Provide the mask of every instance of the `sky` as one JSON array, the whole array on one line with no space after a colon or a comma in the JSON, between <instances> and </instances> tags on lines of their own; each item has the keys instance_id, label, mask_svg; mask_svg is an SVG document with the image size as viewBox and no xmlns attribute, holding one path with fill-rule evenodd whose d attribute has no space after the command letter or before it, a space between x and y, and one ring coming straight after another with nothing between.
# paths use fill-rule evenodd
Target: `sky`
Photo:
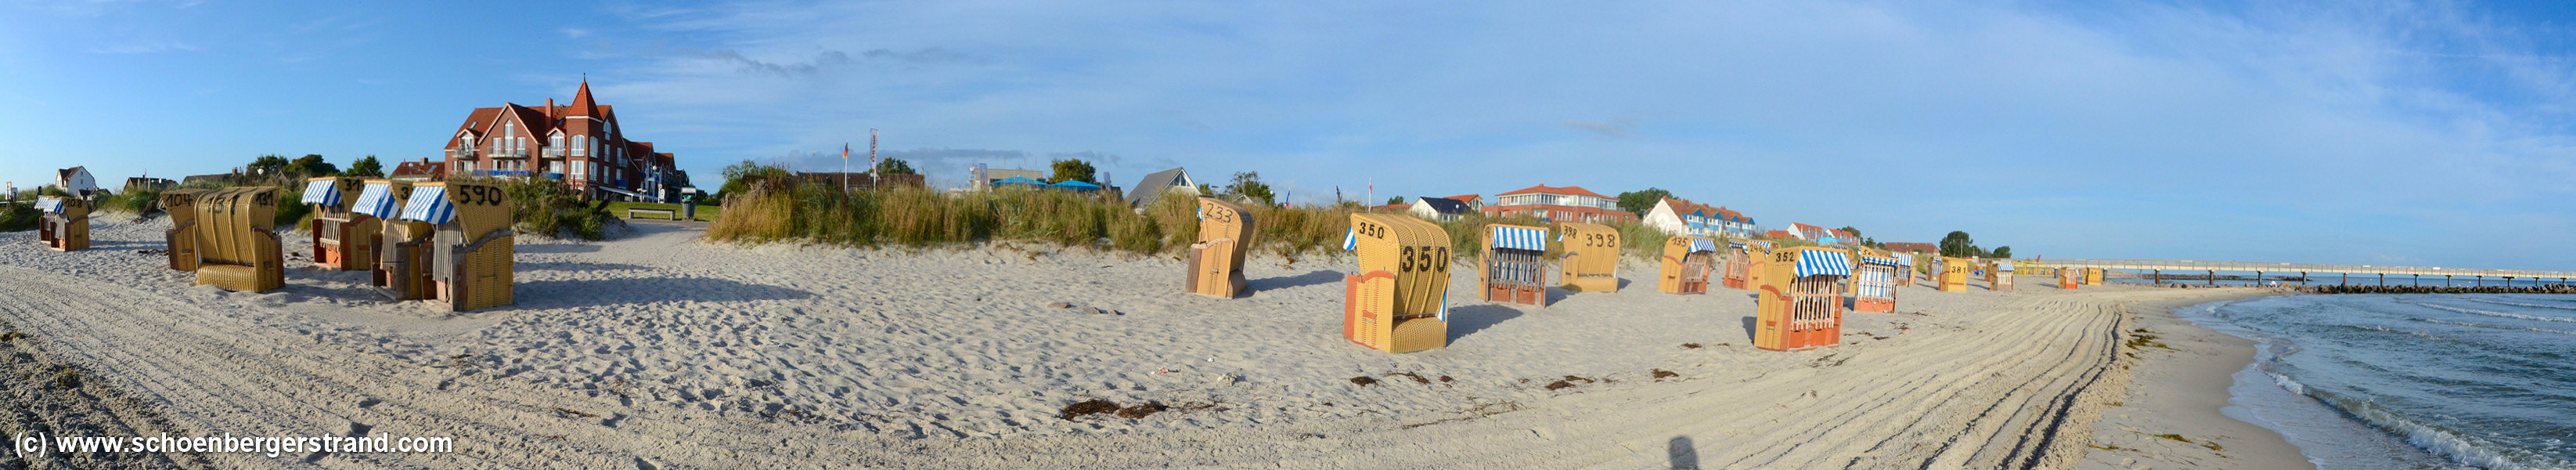
<instances>
[{"instance_id":1,"label":"sky","mask_svg":"<svg viewBox=\"0 0 2576 470\"><path fill-rule=\"evenodd\" d=\"M746 160L833 172L844 144L864 155L870 128L881 131L880 154L905 159L940 185L961 184L970 164L1036 169L1059 157L1090 160L1118 186L1175 166L1212 185L1251 171L1298 201L1501 193L1540 184L1580 186L1609 196L1655 186L1688 200L1740 210L1766 226L1852 226L1878 241L1934 242L1954 229L2024 257L2181 259L2576 270L2576 119L2576 5L2565 2L2017 2L2013 1L1157 2L301 2L11 0L0 8L0 145L0 178L30 189L66 166L85 165L103 182L224 172L263 154L319 154L340 165L367 154L390 161L434 157L471 108L569 99L586 76L599 103L617 106L624 131L676 156L700 184L714 186L724 165Z\"/></svg>"}]
</instances>

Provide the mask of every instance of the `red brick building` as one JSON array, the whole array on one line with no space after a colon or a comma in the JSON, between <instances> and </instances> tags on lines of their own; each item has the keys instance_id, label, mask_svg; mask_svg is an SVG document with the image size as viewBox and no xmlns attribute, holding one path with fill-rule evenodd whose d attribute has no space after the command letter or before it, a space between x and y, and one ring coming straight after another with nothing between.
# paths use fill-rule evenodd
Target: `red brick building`
<instances>
[{"instance_id":1,"label":"red brick building","mask_svg":"<svg viewBox=\"0 0 2576 470\"><path fill-rule=\"evenodd\" d=\"M1498 194L1494 202L1481 208L1482 212L1489 216L1502 217L1527 214L1549 222L1570 222L1603 223L1619 221L1635 222L1639 219L1636 214L1618 209L1616 200L1578 187L1551 187L1543 185Z\"/></svg>"},{"instance_id":2,"label":"red brick building","mask_svg":"<svg viewBox=\"0 0 2576 470\"><path fill-rule=\"evenodd\" d=\"M563 181L587 197L596 199L674 201L680 188L688 185L686 173L676 168L673 154L656 152L652 143L628 139L611 106L596 104L585 80L570 104L559 106L550 97L542 108L506 103L502 107L475 108L446 144L444 168L454 174L549 178Z\"/></svg>"}]
</instances>

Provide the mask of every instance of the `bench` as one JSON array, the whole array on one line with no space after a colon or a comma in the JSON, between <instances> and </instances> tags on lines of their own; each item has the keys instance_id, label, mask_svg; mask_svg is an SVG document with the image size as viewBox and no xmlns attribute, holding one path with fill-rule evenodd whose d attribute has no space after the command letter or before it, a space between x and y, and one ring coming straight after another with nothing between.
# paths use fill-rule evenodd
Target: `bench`
<instances>
[{"instance_id":1,"label":"bench","mask_svg":"<svg viewBox=\"0 0 2576 470\"><path fill-rule=\"evenodd\" d=\"M647 213L653 213L661 215L664 220L678 220L678 215L677 211L666 209L631 207L628 210L630 219L634 218L638 218L638 214Z\"/></svg>"}]
</instances>

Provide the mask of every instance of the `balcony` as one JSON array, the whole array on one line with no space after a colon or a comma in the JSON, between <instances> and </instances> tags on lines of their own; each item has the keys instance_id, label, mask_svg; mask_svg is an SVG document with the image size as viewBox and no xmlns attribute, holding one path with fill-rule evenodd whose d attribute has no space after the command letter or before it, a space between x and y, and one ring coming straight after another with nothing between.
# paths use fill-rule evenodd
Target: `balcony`
<instances>
[{"instance_id":1,"label":"balcony","mask_svg":"<svg viewBox=\"0 0 2576 470\"><path fill-rule=\"evenodd\" d=\"M452 158L466 160L472 160L478 158L478 152L471 148L466 148L462 149L447 149L448 156Z\"/></svg>"}]
</instances>

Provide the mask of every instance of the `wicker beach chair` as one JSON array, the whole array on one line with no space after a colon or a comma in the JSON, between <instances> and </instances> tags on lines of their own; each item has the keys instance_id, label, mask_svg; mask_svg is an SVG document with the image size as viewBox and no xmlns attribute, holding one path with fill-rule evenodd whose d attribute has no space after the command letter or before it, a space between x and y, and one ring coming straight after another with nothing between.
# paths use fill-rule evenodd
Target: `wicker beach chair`
<instances>
[{"instance_id":1,"label":"wicker beach chair","mask_svg":"<svg viewBox=\"0 0 2576 470\"><path fill-rule=\"evenodd\" d=\"M1732 241L1722 255L1723 273L1721 282L1724 287L1735 289L1748 289L1748 282L1753 255L1748 244L1742 241Z\"/></svg>"},{"instance_id":2,"label":"wicker beach chair","mask_svg":"<svg viewBox=\"0 0 2576 470\"><path fill-rule=\"evenodd\" d=\"M1343 247L1357 255L1359 273L1346 277L1345 338L1357 344L1394 354L1445 347L1448 321L1447 292L1452 255L1450 238L1440 226L1405 214L1351 214L1352 226L1347 232Z\"/></svg>"},{"instance_id":3,"label":"wicker beach chair","mask_svg":"<svg viewBox=\"0 0 2576 470\"><path fill-rule=\"evenodd\" d=\"M2059 289L2067 290L2074 290L2078 289L2081 283L2081 270L2073 268L2056 268Z\"/></svg>"},{"instance_id":4,"label":"wicker beach chair","mask_svg":"<svg viewBox=\"0 0 2576 470\"><path fill-rule=\"evenodd\" d=\"M2083 268L2083 284L2090 286L2097 286L2103 284L2106 271L2104 268Z\"/></svg>"},{"instance_id":5,"label":"wicker beach chair","mask_svg":"<svg viewBox=\"0 0 2576 470\"><path fill-rule=\"evenodd\" d=\"M1939 257L1939 263L1936 267L1938 274L1936 278L1938 285L1937 289L1944 292L1965 292L1970 272L1974 267L1969 260L1963 258Z\"/></svg>"},{"instance_id":6,"label":"wicker beach chair","mask_svg":"<svg viewBox=\"0 0 2576 470\"><path fill-rule=\"evenodd\" d=\"M1256 226L1251 214L1241 206L1210 197L1198 197L1200 226L1198 241L1191 245L1186 286L1189 292L1223 298L1232 298L1242 294L1246 286L1243 270L1244 260Z\"/></svg>"},{"instance_id":7,"label":"wicker beach chair","mask_svg":"<svg viewBox=\"0 0 2576 470\"><path fill-rule=\"evenodd\" d=\"M1615 292L1619 287L1616 275L1622 244L1621 234L1615 229L1604 225L1585 223L1561 223L1559 227L1565 249L1560 276L1568 290L1580 292Z\"/></svg>"},{"instance_id":8,"label":"wicker beach chair","mask_svg":"<svg viewBox=\"0 0 2576 470\"><path fill-rule=\"evenodd\" d=\"M262 292L283 287L284 262L281 242L274 229L278 190L272 187L232 187L203 192L194 205L197 213L192 231L197 243L196 283L234 291Z\"/></svg>"},{"instance_id":9,"label":"wicker beach chair","mask_svg":"<svg viewBox=\"0 0 2576 470\"><path fill-rule=\"evenodd\" d=\"M430 298L431 279L428 273L427 248L432 241L434 226L424 222L403 219L401 215L412 193L412 183L382 179L367 180L352 210L365 212L378 221L377 236L369 243L376 259L371 272L371 286L390 300L414 300Z\"/></svg>"},{"instance_id":10,"label":"wicker beach chair","mask_svg":"<svg viewBox=\"0 0 2576 470\"><path fill-rule=\"evenodd\" d=\"M312 205L315 216L310 236L313 246L312 261L324 269L347 270L372 270L376 259L372 242L383 226L371 214L352 210L362 195L365 182L358 178L342 178L324 177L310 179L300 202Z\"/></svg>"},{"instance_id":11,"label":"wicker beach chair","mask_svg":"<svg viewBox=\"0 0 2576 470\"><path fill-rule=\"evenodd\" d=\"M1852 272L1851 256L1844 250L1819 247L1796 247L1773 250L1762 268L1768 271L1763 277L1768 283L1758 286L1757 313L1754 342L1759 350L1792 351L1834 346L1840 343L1843 301L1839 286Z\"/></svg>"},{"instance_id":12,"label":"wicker beach chair","mask_svg":"<svg viewBox=\"0 0 2576 470\"><path fill-rule=\"evenodd\" d=\"M1903 269L1898 258L1877 254L1859 255L1859 263L1854 269L1850 283L1852 287L1852 311L1859 312L1892 313L1896 304L1898 272Z\"/></svg>"},{"instance_id":13,"label":"wicker beach chair","mask_svg":"<svg viewBox=\"0 0 2576 470\"><path fill-rule=\"evenodd\" d=\"M2013 262L2006 260L1998 260L1986 268L1986 279L1992 291L2007 291L2014 290L2016 267Z\"/></svg>"},{"instance_id":14,"label":"wicker beach chair","mask_svg":"<svg viewBox=\"0 0 2576 470\"><path fill-rule=\"evenodd\" d=\"M198 216L197 201L205 190L199 189L178 189L160 193L159 202L173 227L164 233L169 267L174 270L194 272L199 266L198 240L196 233Z\"/></svg>"},{"instance_id":15,"label":"wicker beach chair","mask_svg":"<svg viewBox=\"0 0 2576 470\"><path fill-rule=\"evenodd\" d=\"M453 181L415 184L400 218L436 225L429 245L426 269L433 282L429 290L433 298L448 303L453 311L470 311L514 303L514 245L513 218L508 194L496 185Z\"/></svg>"},{"instance_id":16,"label":"wicker beach chair","mask_svg":"<svg viewBox=\"0 0 2576 470\"><path fill-rule=\"evenodd\" d=\"M1487 238L1478 274L1481 297L1487 301L1530 305L1543 307L1547 305L1545 252L1547 248L1548 230L1544 228L1501 224L1492 224L1487 227Z\"/></svg>"},{"instance_id":17,"label":"wicker beach chair","mask_svg":"<svg viewBox=\"0 0 2576 470\"><path fill-rule=\"evenodd\" d=\"M1664 292L1678 294L1707 294L1709 279L1714 271L1713 266L1719 252L1713 238L1690 236L1669 237L1660 260L1658 289Z\"/></svg>"},{"instance_id":18,"label":"wicker beach chair","mask_svg":"<svg viewBox=\"0 0 2576 470\"><path fill-rule=\"evenodd\" d=\"M86 200L74 197L40 196L35 206L40 210L39 222L39 239L50 249L58 251L74 251L86 249L90 246L90 208Z\"/></svg>"},{"instance_id":19,"label":"wicker beach chair","mask_svg":"<svg viewBox=\"0 0 2576 470\"><path fill-rule=\"evenodd\" d=\"M1915 255L1906 254L1893 256L1899 262L1899 268L1897 271L1897 286L1913 286L1916 278L1915 274L1916 270Z\"/></svg>"}]
</instances>

